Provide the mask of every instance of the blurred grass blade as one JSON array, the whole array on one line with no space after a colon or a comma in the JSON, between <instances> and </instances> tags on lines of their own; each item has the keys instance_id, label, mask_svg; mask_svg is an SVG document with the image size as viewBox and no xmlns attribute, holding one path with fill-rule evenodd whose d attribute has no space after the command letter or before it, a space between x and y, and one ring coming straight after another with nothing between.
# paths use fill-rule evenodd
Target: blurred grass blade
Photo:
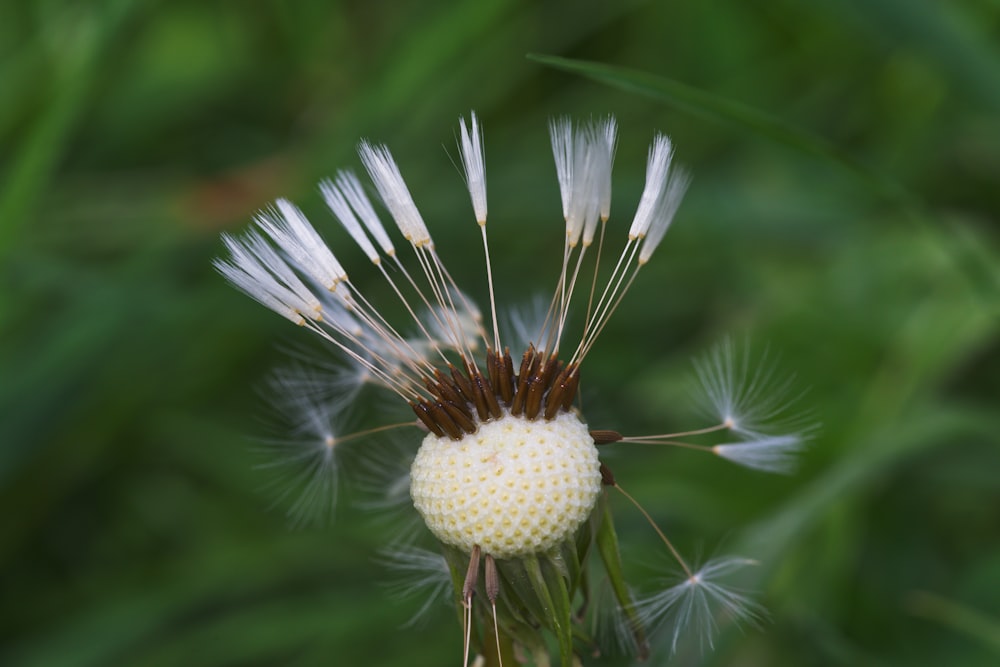
<instances>
[{"instance_id":1,"label":"blurred grass blade","mask_svg":"<svg viewBox=\"0 0 1000 667\"><path fill-rule=\"evenodd\" d=\"M626 91L658 99L674 107L698 116L722 122L741 130L747 130L776 142L838 164L869 183L875 183L883 194L899 197L904 194L900 188L824 138L796 127L770 114L737 101L714 94L669 78L606 64L538 54L528 54L529 59L554 68L585 76L597 82L613 86Z\"/></svg>"},{"instance_id":2,"label":"blurred grass blade","mask_svg":"<svg viewBox=\"0 0 1000 667\"><path fill-rule=\"evenodd\" d=\"M56 74L51 82L44 108L30 127L25 130L23 140L13 152L11 163L4 173L5 186L0 193L0 249L8 251L36 202L42 197L63 154L69 149L73 132L87 110L87 105L101 75L101 67L109 52L109 47L125 25L132 10L132 0L120 0L106 4L99 13L74 21L72 30L63 25L70 37L62 39L62 55L55 64ZM32 48L42 52L46 44L38 42ZM31 54L45 61L44 54ZM7 93L15 93L5 86Z\"/></svg>"},{"instance_id":3,"label":"blurred grass blade","mask_svg":"<svg viewBox=\"0 0 1000 667\"><path fill-rule=\"evenodd\" d=\"M873 34L889 48L897 48L896 44L903 42L930 59L934 66L944 71L952 85L967 99L994 112L1000 110L1000 58L995 39L991 40L987 31L979 30L973 16L974 10L960 3L913 2L907 0L850 0L845 4L864 11L858 11L853 15L870 25ZM996 9L996 1L989 3Z\"/></svg>"},{"instance_id":4,"label":"blurred grass blade","mask_svg":"<svg viewBox=\"0 0 1000 667\"><path fill-rule=\"evenodd\" d=\"M922 452L959 442L992 437L1000 426L994 414L983 411L977 412L934 405L916 407L906 418L882 431L873 430L852 451L852 455L829 467L823 476L815 479L769 518L750 529L734 551L749 554L766 565L758 571L764 576L768 568L783 562L783 555L791 551L794 543L808 533L810 528L826 518L833 506L863 489L901 462Z\"/></svg>"},{"instance_id":5,"label":"blurred grass blade","mask_svg":"<svg viewBox=\"0 0 1000 667\"><path fill-rule=\"evenodd\" d=\"M906 607L911 614L939 623L977 640L1000 656L1000 620L989 617L973 609L930 593L918 591L912 594L906 602Z\"/></svg>"}]
</instances>

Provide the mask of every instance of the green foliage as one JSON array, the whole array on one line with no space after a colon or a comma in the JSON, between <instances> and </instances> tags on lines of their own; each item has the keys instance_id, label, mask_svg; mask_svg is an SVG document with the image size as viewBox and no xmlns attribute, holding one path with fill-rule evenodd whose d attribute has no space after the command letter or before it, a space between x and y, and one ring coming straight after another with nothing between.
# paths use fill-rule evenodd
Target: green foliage
<instances>
[{"instance_id":1,"label":"green foliage","mask_svg":"<svg viewBox=\"0 0 1000 667\"><path fill-rule=\"evenodd\" d=\"M670 133L695 180L673 228L588 359L582 393L592 427L646 434L689 427L690 359L728 333L768 345L806 391L801 400L823 424L795 477L772 478L691 453L626 445L605 448L617 479L648 508L682 550L735 553L761 561L753 587L772 616L763 629L725 630L714 654L683 646L671 664L995 665L1000 582L999 297L1000 147L999 11L992 2L657 3L391 2L10 2L0 5L0 433L0 555L4 576L0 662L6 665L436 665L459 661L461 638L454 610L434 609L423 627L404 626L421 602L397 602L377 583L387 577L372 558L399 530L351 502L360 492L348 488L333 526L290 531L257 463L253 439L269 435L254 387L283 356L276 344L300 345L307 337L227 287L210 268L220 230L238 230L273 197L289 196L315 218L359 284L375 278L325 214L314 183L341 166L355 166L354 143L363 136L390 144L454 277L483 302L483 274L468 196L450 158L457 117L474 108L484 120L495 274L500 303L526 302L555 283L562 223L545 122L551 115L617 114L621 128L610 234L623 235L642 187L642 159L654 129ZM613 590L620 599L655 588L663 547L630 505L612 496L622 567L641 591ZM565 613L564 591L547 591ZM627 664L608 655L587 664Z\"/></svg>"}]
</instances>

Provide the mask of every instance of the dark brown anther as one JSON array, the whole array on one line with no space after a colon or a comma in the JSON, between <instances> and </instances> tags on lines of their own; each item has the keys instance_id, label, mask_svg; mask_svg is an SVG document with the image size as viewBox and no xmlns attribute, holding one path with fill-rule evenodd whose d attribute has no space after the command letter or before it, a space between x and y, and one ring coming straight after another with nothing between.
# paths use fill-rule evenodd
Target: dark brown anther
<instances>
[{"instance_id":1,"label":"dark brown anther","mask_svg":"<svg viewBox=\"0 0 1000 667\"><path fill-rule=\"evenodd\" d=\"M624 436L616 431L610 430L591 430L590 435L594 441L594 444L598 446L618 442L622 440Z\"/></svg>"},{"instance_id":2,"label":"dark brown anther","mask_svg":"<svg viewBox=\"0 0 1000 667\"><path fill-rule=\"evenodd\" d=\"M444 431L436 423L430 413L428 406L424 403L418 403L410 402L411 407L423 425L427 427L431 432L440 437L445 435Z\"/></svg>"},{"instance_id":3,"label":"dark brown anther","mask_svg":"<svg viewBox=\"0 0 1000 667\"><path fill-rule=\"evenodd\" d=\"M498 570L494 559L491 554L486 554L485 559L485 585L487 597L491 604L495 604L499 596L500 586L500 580Z\"/></svg>"},{"instance_id":4,"label":"dark brown anther","mask_svg":"<svg viewBox=\"0 0 1000 667\"><path fill-rule=\"evenodd\" d=\"M511 414L518 416L522 415L527 394L528 383L533 375L537 359L533 345L529 345L522 358L519 374L517 378L517 386L511 404Z\"/></svg>"},{"instance_id":5,"label":"dark brown anther","mask_svg":"<svg viewBox=\"0 0 1000 667\"><path fill-rule=\"evenodd\" d=\"M495 419L499 419L503 414L495 395L487 380L478 371L472 379L486 403L490 415Z\"/></svg>"},{"instance_id":6,"label":"dark brown anther","mask_svg":"<svg viewBox=\"0 0 1000 667\"><path fill-rule=\"evenodd\" d=\"M600 465L600 472L602 479L602 484L606 486L617 486L617 484L614 476L610 469L602 462Z\"/></svg>"},{"instance_id":7,"label":"dark brown anther","mask_svg":"<svg viewBox=\"0 0 1000 667\"><path fill-rule=\"evenodd\" d=\"M537 353L533 345L530 345L523 355L518 377L518 383L525 382L534 374L537 369L538 359Z\"/></svg>"},{"instance_id":8,"label":"dark brown anther","mask_svg":"<svg viewBox=\"0 0 1000 667\"><path fill-rule=\"evenodd\" d=\"M524 415L530 420L534 420L538 415L540 411L545 388L543 380L537 377L532 377L528 384L527 394L524 404Z\"/></svg>"},{"instance_id":9,"label":"dark brown anther","mask_svg":"<svg viewBox=\"0 0 1000 667\"><path fill-rule=\"evenodd\" d=\"M457 425L465 432L471 434L476 432L477 426L471 415L466 412L463 408L449 401L439 403Z\"/></svg>"},{"instance_id":10,"label":"dark brown anther","mask_svg":"<svg viewBox=\"0 0 1000 667\"><path fill-rule=\"evenodd\" d=\"M521 363L520 374L524 375L530 367L530 365L536 355L536 351L533 344L529 343L528 347L523 354Z\"/></svg>"},{"instance_id":11,"label":"dark brown anther","mask_svg":"<svg viewBox=\"0 0 1000 667\"><path fill-rule=\"evenodd\" d=\"M567 388L567 380L570 372L568 368L562 370L556 377L549 392L546 396L545 401L545 409L543 415L546 420L553 419L562 407L565 392Z\"/></svg>"},{"instance_id":12,"label":"dark brown anther","mask_svg":"<svg viewBox=\"0 0 1000 667\"><path fill-rule=\"evenodd\" d=\"M561 362L553 354L542 366L538 373L538 377L542 384L543 390L547 389L561 366Z\"/></svg>"},{"instance_id":13,"label":"dark brown anther","mask_svg":"<svg viewBox=\"0 0 1000 667\"><path fill-rule=\"evenodd\" d=\"M449 415L447 411L442 404L438 403L428 404L429 412L433 419L443 431L446 434L453 440L458 440L462 439L464 432Z\"/></svg>"},{"instance_id":14,"label":"dark brown anther","mask_svg":"<svg viewBox=\"0 0 1000 667\"><path fill-rule=\"evenodd\" d=\"M579 364L573 364L566 369L569 373L565 382L565 386L563 391L562 406L565 411L571 408L576 397L579 385Z\"/></svg>"},{"instance_id":15,"label":"dark brown anther","mask_svg":"<svg viewBox=\"0 0 1000 667\"><path fill-rule=\"evenodd\" d=\"M439 397L457 404L463 405L469 401L462 397L458 387L446 376L439 370L435 370L435 376L436 382L433 386Z\"/></svg>"},{"instance_id":16,"label":"dark brown anther","mask_svg":"<svg viewBox=\"0 0 1000 667\"><path fill-rule=\"evenodd\" d=\"M481 552L479 545L474 545L470 557L470 561L462 591L462 600L468 604L471 600L478 582L479 568L479 564Z\"/></svg>"},{"instance_id":17,"label":"dark brown anther","mask_svg":"<svg viewBox=\"0 0 1000 667\"><path fill-rule=\"evenodd\" d=\"M515 382L513 372L513 364L509 348L505 348L504 355L499 364L499 382L494 384L498 386L500 395L505 404L509 406L513 397Z\"/></svg>"},{"instance_id":18,"label":"dark brown anther","mask_svg":"<svg viewBox=\"0 0 1000 667\"><path fill-rule=\"evenodd\" d=\"M467 402L474 402L474 394L472 386L467 377L459 372L453 365L449 364L450 373L453 381L453 385L456 389Z\"/></svg>"},{"instance_id":19,"label":"dark brown anther","mask_svg":"<svg viewBox=\"0 0 1000 667\"><path fill-rule=\"evenodd\" d=\"M492 349L487 349L486 357L487 365L487 376L489 380L490 387L496 392L499 385L499 375L498 364L500 360L497 352Z\"/></svg>"},{"instance_id":20,"label":"dark brown anther","mask_svg":"<svg viewBox=\"0 0 1000 667\"><path fill-rule=\"evenodd\" d=\"M451 405L454 409L459 411L465 420L473 420L473 415L467 401L462 398L456 386L438 371L438 374L444 382L438 383L433 383L428 380L425 380L428 390L437 398L439 403L446 405ZM451 409L448 413L452 413Z\"/></svg>"},{"instance_id":21,"label":"dark brown anther","mask_svg":"<svg viewBox=\"0 0 1000 667\"><path fill-rule=\"evenodd\" d=\"M524 403L527 393L527 381L523 383L519 382L517 391L516 391L510 404L510 413L514 416L521 416L523 413Z\"/></svg>"},{"instance_id":22,"label":"dark brown anther","mask_svg":"<svg viewBox=\"0 0 1000 667\"><path fill-rule=\"evenodd\" d=\"M480 421L487 421L491 415L486 399L478 384L473 380L479 373L469 365L467 368L468 376L468 388L472 397L472 401L475 406Z\"/></svg>"}]
</instances>

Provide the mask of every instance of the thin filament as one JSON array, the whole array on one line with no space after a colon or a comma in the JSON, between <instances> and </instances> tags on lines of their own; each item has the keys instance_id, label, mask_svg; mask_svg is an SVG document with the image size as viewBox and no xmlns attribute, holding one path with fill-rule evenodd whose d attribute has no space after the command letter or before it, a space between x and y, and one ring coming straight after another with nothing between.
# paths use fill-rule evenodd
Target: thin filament
<instances>
[{"instance_id":1,"label":"thin filament","mask_svg":"<svg viewBox=\"0 0 1000 667\"><path fill-rule=\"evenodd\" d=\"M690 580L694 576L693 572L681 556L670 540L665 535L645 509L628 493L616 482L613 486L621 493L637 508L661 539Z\"/></svg>"},{"instance_id":2,"label":"thin filament","mask_svg":"<svg viewBox=\"0 0 1000 667\"><path fill-rule=\"evenodd\" d=\"M494 337L494 349L499 352L501 348L498 325L494 286L491 264L491 259L487 239L486 226L484 223L481 227L488 283L489 294Z\"/></svg>"}]
</instances>

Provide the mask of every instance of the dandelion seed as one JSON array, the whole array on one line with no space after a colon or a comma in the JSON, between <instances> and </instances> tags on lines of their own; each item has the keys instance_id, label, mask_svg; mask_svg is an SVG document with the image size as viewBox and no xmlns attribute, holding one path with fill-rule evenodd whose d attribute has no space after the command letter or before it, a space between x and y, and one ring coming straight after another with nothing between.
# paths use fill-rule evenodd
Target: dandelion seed
<instances>
[{"instance_id":1,"label":"dandelion seed","mask_svg":"<svg viewBox=\"0 0 1000 667\"><path fill-rule=\"evenodd\" d=\"M482 137L476 114L471 113L471 128L466 126L464 119L460 119L461 135L461 141L460 145L465 177L470 194L477 222L481 225L485 225L487 214L485 170L485 159L482 144Z\"/></svg>"},{"instance_id":2,"label":"dandelion seed","mask_svg":"<svg viewBox=\"0 0 1000 667\"><path fill-rule=\"evenodd\" d=\"M324 340L347 359L350 371L329 381L307 373L279 375L274 387L299 445L283 444L277 467L290 470L301 494L292 506L294 515L318 508L332 513L344 444L361 452L362 470L354 479L377 489L381 505L407 499L441 548L441 556L403 546L384 555L426 599L424 610L448 588L462 611L463 665L474 650L500 663L517 648L546 665L549 641L541 628L551 628L563 665L575 664L577 652L599 647L569 602L589 598L586 561L595 543L618 610L617 641L645 655L645 623L659 627L669 615L675 617L672 646L690 629L710 642L717 608L737 621L753 621L761 612L749 599L716 581L747 561L725 557L693 569L643 507L623 489L599 457L597 445L620 443L667 444L702 450L759 470L786 471L802 437L764 430L785 404L782 391L774 392L770 371L752 371L728 346L697 366L708 403L721 422L673 435L627 436L609 429L591 430L576 405L582 366L629 289L670 228L688 184L687 173L673 164L673 146L666 136L656 135L650 148L643 192L627 234L610 232L612 174L618 127L613 117L577 125L569 119L554 120L549 127L566 233L562 249L553 256L559 271L551 295L534 317L513 316L513 335L501 331L488 238L484 143L476 114L458 130L462 167L483 249L489 320L450 274L388 148L363 141L359 155L381 201L411 252L398 252L358 177L345 170L319 186L330 210L403 308L401 319L365 296L299 209L283 199L257 217L257 229L242 238L222 237L230 258L216 260L215 267L242 292ZM636 604L623 575L605 487L619 491L644 516L685 575L683 581ZM342 435L339 421L361 385L377 386L416 417ZM408 432L415 446L392 449L390 461L367 452L369 436L388 431ZM711 445L685 441L727 430L746 441ZM570 311L586 302L580 329L571 326ZM622 246L615 260L605 257L615 237Z\"/></svg>"},{"instance_id":3,"label":"dandelion seed","mask_svg":"<svg viewBox=\"0 0 1000 667\"><path fill-rule=\"evenodd\" d=\"M792 377L780 378L770 364L766 350L757 363L752 363L748 343L744 343L740 350L731 339L726 339L703 358L695 360L695 369L703 392L695 396L705 412L718 418L729 429L738 434L751 438L775 434L781 430L805 432L812 428L808 423L808 415L794 414L792 409L798 399L792 392Z\"/></svg>"},{"instance_id":4,"label":"dandelion seed","mask_svg":"<svg viewBox=\"0 0 1000 667\"><path fill-rule=\"evenodd\" d=\"M803 438L797 435L762 437L744 442L716 445L712 447L712 451L721 457L743 466L769 473L789 474L794 471L797 461L795 456L804 446Z\"/></svg>"},{"instance_id":5,"label":"dandelion seed","mask_svg":"<svg viewBox=\"0 0 1000 667\"><path fill-rule=\"evenodd\" d=\"M641 239L645 237L654 221L658 203L663 199L664 185L669 182L670 169L673 157L673 148L670 139L664 135L658 135L650 148L647 163L646 180L644 189L629 232L629 239Z\"/></svg>"},{"instance_id":6,"label":"dandelion seed","mask_svg":"<svg viewBox=\"0 0 1000 667\"><path fill-rule=\"evenodd\" d=\"M270 460L260 466L276 472L275 488L279 489L278 502L292 499L286 513L292 525L298 526L310 523L327 523L332 519L337 503L340 456L335 429L336 422L342 418L344 405L334 401L323 401L316 376L307 372L297 372L287 369L274 375L269 389L277 399L275 405L283 421L290 426L289 437L264 442Z\"/></svg>"},{"instance_id":7,"label":"dandelion seed","mask_svg":"<svg viewBox=\"0 0 1000 667\"><path fill-rule=\"evenodd\" d=\"M296 275L293 285L282 282L280 276L286 273L287 266L281 261L277 273L270 267L269 262L275 259L276 255L271 248L261 243L259 235L249 234L243 244L230 236L224 234L222 238L231 255L231 260L215 260L214 265L233 285L266 307L297 324L305 324L305 316L313 316L315 298L312 294L304 295L297 289L301 282Z\"/></svg>"},{"instance_id":8,"label":"dandelion seed","mask_svg":"<svg viewBox=\"0 0 1000 667\"><path fill-rule=\"evenodd\" d=\"M714 648L714 637L718 631L721 623L757 625L765 615L763 608L748 597L717 580L749 565L756 565L755 561L734 557L725 557L709 561L674 585L639 600L637 606L643 622L655 631L667 626L670 639L671 652L675 652L683 636L693 636L702 647Z\"/></svg>"},{"instance_id":9,"label":"dandelion seed","mask_svg":"<svg viewBox=\"0 0 1000 667\"><path fill-rule=\"evenodd\" d=\"M376 146L363 141L359 147L359 153L366 168L382 199L406 240L419 247L431 243L431 237L415 204L396 163L386 146Z\"/></svg>"},{"instance_id":10,"label":"dandelion seed","mask_svg":"<svg viewBox=\"0 0 1000 667\"><path fill-rule=\"evenodd\" d=\"M695 361L703 393L699 395L703 410L721 421L714 425L684 432L638 436L624 435L614 431L591 432L598 444L627 443L668 446L708 452L742 466L767 473L790 474L797 466L797 457L815 426L807 423L806 417L791 413L792 402L787 399L789 381L777 382L773 369L762 367L750 371L746 355L738 357L728 340L704 360ZM715 444L700 444L697 439L725 431L742 440ZM776 433L782 429L790 429L784 433Z\"/></svg>"},{"instance_id":11,"label":"dandelion seed","mask_svg":"<svg viewBox=\"0 0 1000 667\"><path fill-rule=\"evenodd\" d=\"M416 547L409 547L385 549L380 552L377 561L391 572L392 576L387 583L388 590L393 597L400 599L417 599L422 601L420 608L405 625L414 625L424 618L432 606L446 602L453 584L449 567L446 560L440 553Z\"/></svg>"},{"instance_id":12,"label":"dandelion seed","mask_svg":"<svg viewBox=\"0 0 1000 667\"><path fill-rule=\"evenodd\" d=\"M502 330L504 340L508 341L513 349L526 349L528 345L537 342L538 333L542 330L546 315L547 303L543 296L537 295L528 302L509 308Z\"/></svg>"},{"instance_id":13,"label":"dandelion seed","mask_svg":"<svg viewBox=\"0 0 1000 667\"><path fill-rule=\"evenodd\" d=\"M643 633L636 633L637 621L631 620L622 606L615 598L615 593L607 579L598 584L594 598L591 603L595 609L592 618L592 634L601 650L602 654L619 655L635 655L640 661L649 657L649 648ZM632 598L632 593L630 589L627 594Z\"/></svg>"},{"instance_id":14,"label":"dandelion seed","mask_svg":"<svg viewBox=\"0 0 1000 667\"><path fill-rule=\"evenodd\" d=\"M299 209L286 200L280 199L275 202L275 209L269 212L261 213L257 218L257 225L267 233L279 248L286 253L313 279L331 291L347 277L342 267L324 242ZM279 263L270 266L276 271L284 271Z\"/></svg>"}]
</instances>

